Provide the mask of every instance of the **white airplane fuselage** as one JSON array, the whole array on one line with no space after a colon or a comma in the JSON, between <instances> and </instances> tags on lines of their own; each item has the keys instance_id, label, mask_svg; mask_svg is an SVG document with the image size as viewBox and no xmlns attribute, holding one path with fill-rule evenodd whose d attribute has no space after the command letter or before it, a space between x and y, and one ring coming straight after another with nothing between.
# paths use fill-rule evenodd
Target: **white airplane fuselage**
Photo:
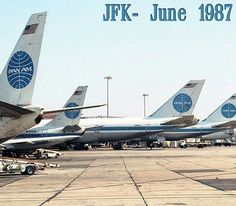
<instances>
[{"instance_id":1,"label":"white airplane fuselage","mask_svg":"<svg viewBox=\"0 0 236 206\"><path fill-rule=\"evenodd\" d=\"M95 142L107 142L122 141L132 139L139 137L149 136L149 135L158 133L177 127L173 125L161 125L164 123L172 120L176 118L174 117L172 118L159 118L161 119L153 118L101 118L85 119L81 119L80 123L81 127L86 128L93 127L86 130L83 136L73 140L76 143L81 143L83 144Z\"/></svg>"}]
</instances>

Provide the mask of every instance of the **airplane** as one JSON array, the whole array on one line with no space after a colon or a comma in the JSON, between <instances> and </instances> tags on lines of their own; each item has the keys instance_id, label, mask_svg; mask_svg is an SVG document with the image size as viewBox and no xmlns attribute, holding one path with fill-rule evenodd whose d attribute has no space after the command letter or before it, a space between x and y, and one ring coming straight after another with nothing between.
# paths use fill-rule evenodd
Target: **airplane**
<instances>
[{"instance_id":1,"label":"airplane","mask_svg":"<svg viewBox=\"0 0 236 206\"><path fill-rule=\"evenodd\" d=\"M70 141L71 142L67 144L75 145L74 149L87 149L86 144L97 143L118 142L117 144L113 144L113 149L119 149L123 146L119 142L143 136L148 136L152 134L156 134L161 132L175 128L184 127L194 125L198 122L198 119L192 115L193 110L196 104L205 81L206 80L191 80L173 96L157 110L153 114L148 117L144 118L101 118L81 119L80 126L83 127L88 128L83 135Z\"/></svg>"},{"instance_id":2,"label":"airplane","mask_svg":"<svg viewBox=\"0 0 236 206\"><path fill-rule=\"evenodd\" d=\"M86 109L104 105L96 105L80 107L74 105L70 105L71 107L53 110L45 110L41 107L37 107L31 105L36 76L42 41L47 12L45 12L32 14L23 30L17 43L0 76L0 140L0 144L8 140L40 123L44 116L55 112L74 111L78 109Z\"/></svg>"},{"instance_id":3,"label":"airplane","mask_svg":"<svg viewBox=\"0 0 236 206\"><path fill-rule=\"evenodd\" d=\"M79 127L79 123L80 119L82 113L80 109L75 111L67 111L56 114L52 120L41 126L37 126L5 142L0 145L4 148L3 155L8 156L14 153L15 154L19 155L23 153L27 154L31 153L37 149L42 148L49 148L53 146L73 139L84 133L85 129ZM87 86L79 86L72 95L66 103L64 109L72 106L83 106L87 90Z\"/></svg>"},{"instance_id":4,"label":"airplane","mask_svg":"<svg viewBox=\"0 0 236 206\"><path fill-rule=\"evenodd\" d=\"M205 119L197 124L196 125L183 128L173 129L170 131L163 132L157 135L164 136L166 140L178 140L188 138L197 137L201 137L202 140L208 140L217 139L222 135L227 138L229 136L234 134L234 130L236 127L236 94L234 94L222 104L215 110Z\"/></svg>"},{"instance_id":5,"label":"airplane","mask_svg":"<svg viewBox=\"0 0 236 206\"><path fill-rule=\"evenodd\" d=\"M80 117L81 113L77 111L72 111L69 113L59 113L52 121L41 127L36 127L29 130L13 139L1 145L5 148L5 153L9 154L12 151L16 152L18 150L30 150L42 147L49 147L60 143L59 141L63 142L64 146L68 142L76 145L74 149L88 149L88 147L84 144L96 142L107 142L116 141L122 139L132 138L138 135L146 135L162 131L169 128L180 127L188 125L196 124L198 120L191 114L195 106L205 81L203 80L193 80L189 82L154 113L147 118L142 119L120 118L115 119L115 124L113 118L105 119L108 124L104 126L104 120L102 124L98 124L98 119L91 119L92 124L85 126L81 126L80 121ZM73 95L65 105L80 105L84 102L77 96ZM101 132L105 134L107 130L110 133L103 139L98 140L97 137L100 137ZM78 146L78 141L80 145L83 142L83 147ZM80 86L77 90L82 88ZM160 116L162 118L156 118Z\"/></svg>"}]
</instances>

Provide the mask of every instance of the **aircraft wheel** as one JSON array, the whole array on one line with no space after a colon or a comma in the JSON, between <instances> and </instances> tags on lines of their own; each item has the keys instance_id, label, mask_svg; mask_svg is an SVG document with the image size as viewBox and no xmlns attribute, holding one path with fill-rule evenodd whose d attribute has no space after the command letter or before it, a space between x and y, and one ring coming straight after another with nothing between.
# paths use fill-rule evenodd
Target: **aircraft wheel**
<instances>
[{"instance_id":1,"label":"aircraft wheel","mask_svg":"<svg viewBox=\"0 0 236 206\"><path fill-rule=\"evenodd\" d=\"M33 175L35 174L35 167L31 165L28 165L25 170L26 171L22 172L22 174Z\"/></svg>"}]
</instances>

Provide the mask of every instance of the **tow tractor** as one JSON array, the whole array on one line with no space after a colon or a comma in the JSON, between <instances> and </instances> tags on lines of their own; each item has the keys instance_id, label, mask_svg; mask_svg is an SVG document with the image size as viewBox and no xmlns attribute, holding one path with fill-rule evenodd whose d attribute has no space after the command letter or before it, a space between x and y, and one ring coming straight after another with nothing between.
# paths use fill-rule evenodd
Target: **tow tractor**
<instances>
[{"instance_id":1,"label":"tow tractor","mask_svg":"<svg viewBox=\"0 0 236 206\"><path fill-rule=\"evenodd\" d=\"M33 153L34 157L36 157L38 159L44 159L53 158L57 158L63 154L57 151L42 149L38 149Z\"/></svg>"}]
</instances>

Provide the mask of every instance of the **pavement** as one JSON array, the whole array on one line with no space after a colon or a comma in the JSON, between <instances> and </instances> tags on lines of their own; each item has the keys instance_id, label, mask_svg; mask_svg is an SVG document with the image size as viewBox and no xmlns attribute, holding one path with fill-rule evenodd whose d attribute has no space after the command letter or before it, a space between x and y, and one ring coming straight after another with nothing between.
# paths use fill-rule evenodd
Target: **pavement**
<instances>
[{"instance_id":1,"label":"pavement","mask_svg":"<svg viewBox=\"0 0 236 206\"><path fill-rule=\"evenodd\" d=\"M64 153L64 155L57 159L50 159L49 162L57 163L62 166L58 168L48 168L44 171L37 171L36 175L30 176L14 174L0 175L0 205L9 205L26 206L30 205L45 206L65 206L76 205L91 206L96 205L106 206L110 205L114 206L133 205L137 206L154 205L176 206L183 205L199 206L231 205L236 205L236 147L211 147L202 149L193 148L181 149L156 149L152 150L140 149L136 149L120 151L106 150L101 149L88 151L69 151Z\"/></svg>"}]
</instances>

